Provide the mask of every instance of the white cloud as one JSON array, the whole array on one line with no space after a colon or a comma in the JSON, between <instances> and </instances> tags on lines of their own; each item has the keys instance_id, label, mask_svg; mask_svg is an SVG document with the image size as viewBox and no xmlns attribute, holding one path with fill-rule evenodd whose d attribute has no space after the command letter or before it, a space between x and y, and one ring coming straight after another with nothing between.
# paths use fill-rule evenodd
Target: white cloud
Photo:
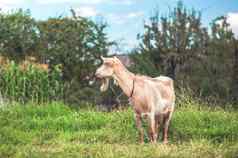
<instances>
[{"instance_id":1,"label":"white cloud","mask_svg":"<svg viewBox=\"0 0 238 158\"><path fill-rule=\"evenodd\" d=\"M236 37L238 37L238 12L230 12L232 13L228 13L227 20L230 25L231 28L234 33L235 33Z\"/></svg>"},{"instance_id":2,"label":"white cloud","mask_svg":"<svg viewBox=\"0 0 238 158\"><path fill-rule=\"evenodd\" d=\"M111 22L115 24L124 24L135 18L141 17L145 15L144 14L142 11L138 11L136 12L132 12L125 14L117 14L113 13L106 15L105 14L106 19L110 20L108 21Z\"/></svg>"},{"instance_id":3,"label":"white cloud","mask_svg":"<svg viewBox=\"0 0 238 158\"><path fill-rule=\"evenodd\" d=\"M84 6L82 7L76 8L75 11L77 16L88 17L93 17L97 15L98 15L98 13L94 7Z\"/></svg>"},{"instance_id":4,"label":"white cloud","mask_svg":"<svg viewBox=\"0 0 238 158\"><path fill-rule=\"evenodd\" d=\"M67 3L84 4L91 5L100 4L108 1L110 0L35 0L36 3L45 5L52 4Z\"/></svg>"},{"instance_id":5,"label":"white cloud","mask_svg":"<svg viewBox=\"0 0 238 158\"><path fill-rule=\"evenodd\" d=\"M24 2L24 0L8 0L4 1L0 1L0 4L9 5L17 5L25 3Z\"/></svg>"},{"instance_id":6,"label":"white cloud","mask_svg":"<svg viewBox=\"0 0 238 158\"><path fill-rule=\"evenodd\" d=\"M139 12L134 12L128 13L127 18L132 18L141 17L145 14L141 11L137 11Z\"/></svg>"},{"instance_id":7,"label":"white cloud","mask_svg":"<svg viewBox=\"0 0 238 158\"><path fill-rule=\"evenodd\" d=\"M13 9L18 8L19 8L19 5L24 4L24 0L9 0L7 1L0 1L0 7L1 11L6 12Z\"/></svg>"},{"instance_id":8,"label":"white cloud","mask_svg":"<svg viewBox=\"0 0 238 158\"><path fill-rule=\"evenodd\" d=\"M84 4L98 4L103 3L109 1L107 0L79 0L81 1L75 0L79 3Z\"/></svg>"},{"instance_id":9,"label":"white cloud","mask_svg":"<svg viewBox=\"0 0 238 158\"><path fill-rule=\"evenodd\" d=\"M113 4L126 5L130 5L134 4L137 0L111 0L112 5Z\"/></svg>"},{"instance_id":10,"label":"white cloud","mask_svg":"<svg viewBox=\"0 0 238 158\"><path fill-rule=\"evenodd\" d=\"M106 15L105 14L106 19L110 22L116 24L124 24L125 22L125 20L122 15L120 15L111 13Z\"/></svg>"},{"instance_id":11,"label":"white cloud","mask_svg":"<svg viewBox=\"0 0 238 158\"><path fill-rule=\"evenodd\" d=\"M34 0L35 3L36 1L36 3L45 5L50 4L69 3L73 4L71 3L79 4L92 5L103 4L107 3L108 4L125 5L131 5L135 3L136 1L140 1L138 0ZM12 1L16 1L18 0L14 0Z\"/></svg>"}]
</instances>

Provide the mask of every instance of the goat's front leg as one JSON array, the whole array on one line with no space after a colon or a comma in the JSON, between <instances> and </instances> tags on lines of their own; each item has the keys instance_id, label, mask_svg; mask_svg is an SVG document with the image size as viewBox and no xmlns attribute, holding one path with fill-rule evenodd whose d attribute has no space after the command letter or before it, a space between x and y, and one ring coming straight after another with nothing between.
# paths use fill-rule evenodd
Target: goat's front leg
<instances>
[{"instance_id":1,"label":"goat's front leg","mask_svg":"<svg viewBox=\"0 0 238 158\"><path fill-rule=\"evenodd\" d=\"M157 139L156 129L155 124L155 115L154 114L150 114L150 116L148 118L149 128L150 142L152 143L156 143Z\"/></svg>"},{"instance_id":2,"label":"goat's front leg","mask_svg":"<svg viewBox=\"0 0 238 158\"><path fill-rule=\"evenodd\" d=\"M142 119L141 114L136 114L135 117L136 121L136 125L139 132L140 142L142 145L144 142L144 133L142 125Z\"/></svg>"}]
</instances>

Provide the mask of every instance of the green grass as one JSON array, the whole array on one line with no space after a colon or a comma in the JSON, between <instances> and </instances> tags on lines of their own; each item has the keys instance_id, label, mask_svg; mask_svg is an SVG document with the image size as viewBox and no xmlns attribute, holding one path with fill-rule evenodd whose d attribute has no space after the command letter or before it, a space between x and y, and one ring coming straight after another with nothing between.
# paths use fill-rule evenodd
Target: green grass
<instances>
[{"instance_id":1,"label":"green grass","mask_svg":"<svg viewBox=\"0 0 238 158\"><path fill-rule=\"evenodd\" d=\"M9 105L0 108L0 157L27 157L31 158L38 157L98 157L102 158L107 157L191 157L238 157L238 111L227 111L220 109L199 108L195 106L190 106L176 109L171 125L170 132L170 143L167 145L163 145L160 139L158 144L152 144L146 143L143 145L138 144L138 140L137 131L135 127L133 116L133 111L129 108L125 110L115 111L109 113L105 112L100 112L93 108L76 109L59 103L54 103L47 105ZM148 142L146 135L145 141Z\"/></svg>"}]
</instances>

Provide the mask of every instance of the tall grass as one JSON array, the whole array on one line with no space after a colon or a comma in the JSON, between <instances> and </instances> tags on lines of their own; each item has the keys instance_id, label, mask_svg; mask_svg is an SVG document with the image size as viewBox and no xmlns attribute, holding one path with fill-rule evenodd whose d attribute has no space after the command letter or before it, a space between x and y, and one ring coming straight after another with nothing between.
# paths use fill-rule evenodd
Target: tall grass
<instances>
[{"instance_id":1,"label":"tall grass","mask_svg":"<svg viewBox=\"0 0 238 158\"><path fill-rule=\"evenodd\" d=\"M17 64L12 60L10 63L1 68L0 79L0 90L3 97L11 101L15 101L24 103L27 102L43 103L52 100L60 99L62 95L63 91L63 84L60 78L60 69L57 67L53 68L53 70L49 72L49 71L41 68L35 65L30 63L31 64L23 65Z\"/></svg>"}]
</instances>

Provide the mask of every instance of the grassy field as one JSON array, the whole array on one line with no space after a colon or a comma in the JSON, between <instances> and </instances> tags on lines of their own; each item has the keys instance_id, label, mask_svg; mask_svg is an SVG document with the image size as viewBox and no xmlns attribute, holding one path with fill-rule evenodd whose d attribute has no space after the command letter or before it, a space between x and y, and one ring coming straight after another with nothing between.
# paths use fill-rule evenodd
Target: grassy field
<instances>
[{"instance_id":1,"label":"grassy field","mask_svg":"<svg viewBox=\"0 0 238 158\"><path fill-rule=\"evenodd\" d=\"M177 109L172 120L170 131L170 143L167 145L162 145L161 140L156 144L145 143L144 145L137 144L137 131L135 127L132 110L130 108L118 111L108 112L101 112L93 108L71 108L60 103L54 103L47 105L11 105L0 107L0 158L15 157L27 157L31 158L52 157L98 157L102 158L123 157L145 157L149 158L168 157L206 157L217 158L221 157L234 158L238 158L238 111L226 110L218 109L200 108L196 106L188 106ZM145 141L149 142L147 136Z\"/></svg>"}]
</instances>

